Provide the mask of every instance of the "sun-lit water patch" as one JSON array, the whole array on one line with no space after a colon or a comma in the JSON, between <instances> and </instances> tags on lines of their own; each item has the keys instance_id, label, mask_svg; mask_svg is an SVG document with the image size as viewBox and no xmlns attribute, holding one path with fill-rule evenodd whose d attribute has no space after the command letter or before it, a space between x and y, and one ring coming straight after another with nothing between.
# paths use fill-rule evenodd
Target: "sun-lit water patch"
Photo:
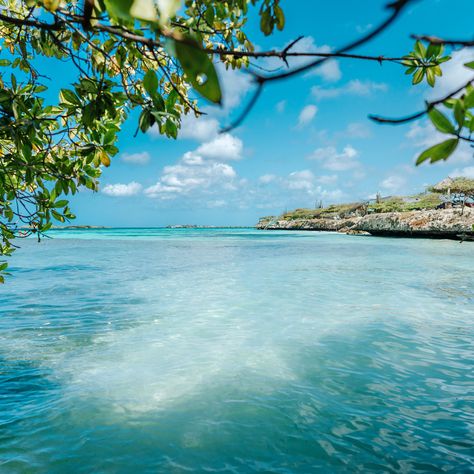
<instances>
[{"instance_id":1,"label":"sun-lit water patch","mask_svg":"<svg viewBox=\"0 0 474 474\"><path fill-rule=\"evenodd\" d=\"M474 256L472 245L445 241L384 239L310 233L270 233L247 230L111 230L61 232L40 245L28 240L13 261L13 277L0 291L0 472L269 472L400 472L450 470L464 473L474 468L474 417L473 332Z\"/></svg>"}]
</instances>

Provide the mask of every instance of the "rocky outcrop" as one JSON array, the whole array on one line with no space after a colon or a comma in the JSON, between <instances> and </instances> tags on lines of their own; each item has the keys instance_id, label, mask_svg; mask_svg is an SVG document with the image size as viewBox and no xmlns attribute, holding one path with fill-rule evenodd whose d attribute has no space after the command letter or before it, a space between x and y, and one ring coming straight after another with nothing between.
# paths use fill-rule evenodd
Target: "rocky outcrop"
<instances>
[{"instance_id":1,"label":"rocky outcrop","mask_svg":"<svg viewBox=\"0 0 474 474\"><path fill-rule=\"evenodd\" d=\"M389 213L377 215L367 215L358 222L357 229L368 232L374 235L405 235L439 237L455 237L463 234L470 235L474 235L473 227L474 223L474 209L470 208L465 208L462 214L460 209L447 209L423 211L415 211L403 213Z\"/></svg>"},{"instance_id":2,"label":"rocky outcrop","mask_svg":"<svg viewBox=\"0 0 474 474\"><path fill-rule=\"evenodd\" d=\"M264 220L260 221L256 228L272 230L302 230L325 231L335 231L353 234L368 233L374 235L414 237L447 238L461 239L474 237L474 208L465 208L462 214L460 208L455 209L446 209L419 211L403 212L378 213L342 218L328 218L284 220L285 219Z\"/></svg>"}]
</instances>

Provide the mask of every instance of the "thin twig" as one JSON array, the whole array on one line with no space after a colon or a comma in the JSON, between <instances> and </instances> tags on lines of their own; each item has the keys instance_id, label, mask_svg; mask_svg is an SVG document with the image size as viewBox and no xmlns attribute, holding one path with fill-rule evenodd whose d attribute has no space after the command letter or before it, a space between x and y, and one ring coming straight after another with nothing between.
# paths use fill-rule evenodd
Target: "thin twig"
<instances>
[{"instance_id":1,"label":"thin twig","mask_svg":"<svg viewBox=\"0 0 474 474\"><path fill-rule=\"evenodd\" d=\"M390 118L382 117L374 115L369 115L370 119L378 123L387 124L401 124L413 121L423 116L436 106L453 97L462 91L468 86L474 83L474 78L469 80L469 81L446 96L438 100L426 103L426 109L422 111L415 113L405 117L397 118Z\"/></svg>"},{"instance_id":2,"label":"thin twig","mask_svg":"<svg viewBox=\"0 0 474 474\"><path fill-rule=\"evenodd\" d=\"M232 124L221 130L220 133L225 133L230 131L234 129L240 125L253 108L257 102L259 97L262 92L264 83L259 81L252 97L245 107L236 120L232 122Z\"/></svg>"},{"instance_id":3,"label":"thin twig","mask_svg":"<svg viewBox=\"0 0 474 474\"><path fill-rule=\"evenodd\" d=\"M453 46L470 47L474 47L474 40L465 40L445 39L430 35L414 35L410 35L412 39L424 41L429 42L433 44L439 44Z\"/></svg>"}]
</instances>

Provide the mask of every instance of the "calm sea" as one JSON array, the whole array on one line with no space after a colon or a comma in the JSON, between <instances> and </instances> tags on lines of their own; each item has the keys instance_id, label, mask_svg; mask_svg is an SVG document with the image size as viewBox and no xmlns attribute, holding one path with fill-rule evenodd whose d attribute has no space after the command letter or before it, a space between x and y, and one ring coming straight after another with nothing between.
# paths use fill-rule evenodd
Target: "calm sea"
<instances>
[{"instance_id":1,"label":"calm sea","mask_svg":"<svg viewBox=\"0 0 474 474\"><path fill-rule=\"evenodd\" d=\"M467 242L397 239L300 232L266 232L247 229L114 229L85 231L57 231L40 244L27 239L11 260L12 277L0 289L0 473L203 473L472 472L474 468L474 244Z\"/></svg>"}]
</instances>

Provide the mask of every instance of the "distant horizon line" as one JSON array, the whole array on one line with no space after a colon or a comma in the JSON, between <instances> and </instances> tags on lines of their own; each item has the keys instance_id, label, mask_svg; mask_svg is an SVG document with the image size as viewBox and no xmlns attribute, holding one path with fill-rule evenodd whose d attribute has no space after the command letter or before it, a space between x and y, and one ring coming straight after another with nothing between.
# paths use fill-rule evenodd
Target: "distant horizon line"
<instances>
[{"instance_id":1,"label":"distant horizon line","mask_svg":"<svg viewBox=\"0 0 474 474\"><path fill-rule=\"evenodd\" d=\"M171 229L175 230L180 229L220 229L225 228L229 229L233 228L238 229L251 228L255 228L255 225L205 225L183 224L172 224L170 225L148 226L144 225L136 226L121 226L123 225L115 226L89 225L75 225L57 226L53 226L48 230L93 230L116 229Z\"/></svg>"}]
</instances>

